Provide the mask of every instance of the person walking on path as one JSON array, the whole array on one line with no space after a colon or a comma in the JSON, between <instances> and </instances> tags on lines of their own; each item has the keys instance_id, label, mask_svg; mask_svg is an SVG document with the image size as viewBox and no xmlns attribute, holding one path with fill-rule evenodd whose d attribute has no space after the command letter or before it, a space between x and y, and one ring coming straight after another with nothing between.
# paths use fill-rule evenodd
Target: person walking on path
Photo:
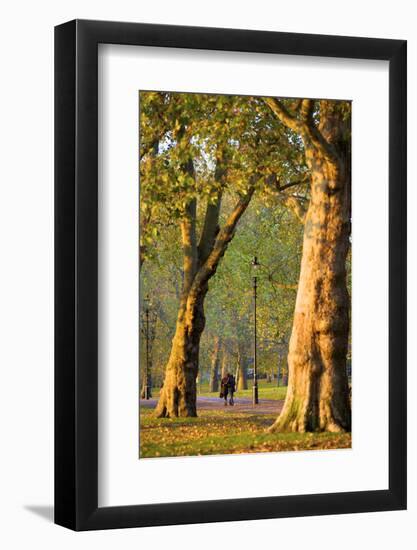
<instances>
[{"instance_id":1,"label":"person walking on path","mask_svg":"<svg viewBox=\"0 0 417 550\"><path fill-rule=\"evenodd\" d=\"M221 380L221 388L220 397L224 399L224 406L227 406L227 399L229 395L229 405L234 406L234 394L236 389L236 385L235 378L231 373L227 373Z\"/></svg>"}]
</instances>

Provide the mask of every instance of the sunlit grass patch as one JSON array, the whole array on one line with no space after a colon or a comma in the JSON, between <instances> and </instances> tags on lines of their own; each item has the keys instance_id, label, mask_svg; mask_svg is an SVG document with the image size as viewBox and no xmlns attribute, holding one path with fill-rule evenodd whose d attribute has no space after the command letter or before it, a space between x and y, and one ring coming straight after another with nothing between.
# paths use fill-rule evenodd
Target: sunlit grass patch
<instances>
[{"instance_id":1,"label":"sunlit grass patch","mask_svg":"<svg viewBox=\"0 0 417 550\"><path fill-rule=\"evenodd\" d=\"M265 385L260 385L258 391L260 399L284 400L286 395L287 387L278 386L271 384L263 384ZM252 388L251 384L247 390L241 390L237 391L236 396L238 398L252 398ZM198 395L209 397L212 396L218 396L219 392L211 392L202 390Z\"/></svg>"},{"instance_id":2,"label":"sunlit grass patch","mask_svg":"<svg viewBox=\"0 0 417 550\"><path fill-rule=\"evenodd\" d=\"M259 398L262 399L284 400L286 395L287 390L287 386L277 386L276 383L267 383L264 379L259 382ZM210 392L208 382L197 386L198 396L205 397L219 397L219 391L215 392ZM237 398L245 398L252 399L252 381L248 381L248 389L244 390L239 390L235 393ZM160 390L159 388L152 388L152 398L158 398Z\"/></svg>"},{"instance_id":3,"label":"sunlit grass patch","mask_svg":"<svg viewBox=\"0 0 417 550\"><path fill-rule=\"evenodd\" d=\"M223 411L201 411L198 418L158 419L152 416L152 410L143 410L141 414L140 453L140 458L228 454L326 449L351 448L351 434L316 433L312 434L282 433L271 434L266 431L267 427L271 425L275 419L274 415L264 415L237 413L230 414Z\"/></svg>"}]
</instances>

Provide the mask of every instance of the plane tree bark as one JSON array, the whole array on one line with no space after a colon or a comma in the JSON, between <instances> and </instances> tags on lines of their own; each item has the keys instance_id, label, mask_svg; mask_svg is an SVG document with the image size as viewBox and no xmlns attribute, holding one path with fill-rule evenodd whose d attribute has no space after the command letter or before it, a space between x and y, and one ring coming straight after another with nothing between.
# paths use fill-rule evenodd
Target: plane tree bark
<instances>
[{"instance_id":1,"label":"plane tree bark","mask_svg":"<svg viewBox=\"0 0 417 550\"><path fill-rule=\"evenodd\" d=\"M290 112L280 100L266 97L266 102L281 122L301 137L304 143L305 157L311 176L311 197L305 220L301 268L288 356L289 376L288 390L283 410L270 430L299 432L314 431L342 432L351 430L351 414L346 364L349 328L349 298L346 283L346 258L349 247L350 225L350 151L349 144L350 120L349 105L343 113L339 102L320 100L318 125L313 119L314 101L302 100L298 113Z\"/></svg>"},{"instance_id":2,"label":"plane tree bark","mask_svg":"<svg viewBox=\"0 0 417 550\"><path fill-rule=\"evenodd\" d=\"M250 203L254 190L254 186L249 186L247 193L240 196L222 228L219 228L219 219L222 195L222 185L215 187L207 202L204 222L199 241L197 243L197 202L195 198L188 202L184 215L180 223L183 252L183 285L175 331L170 354L165 371L165 380L155 412L156 417L182 417L197 416L196 397L196 380L198 373L200 339L205 326L204 302L210 280L216 272L218 265L234 235L237 224ZM216 179L221 181L225 171L220 161L216 168ZM190 175L193 171L192 160L187 166Z\"/></svg>"}]
</instances>

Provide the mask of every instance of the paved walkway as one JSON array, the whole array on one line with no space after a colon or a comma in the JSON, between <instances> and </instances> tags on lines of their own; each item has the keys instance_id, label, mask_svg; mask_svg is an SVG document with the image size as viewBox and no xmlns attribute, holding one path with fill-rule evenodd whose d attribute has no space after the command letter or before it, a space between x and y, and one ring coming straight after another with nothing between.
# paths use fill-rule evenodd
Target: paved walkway
<instances>
[{"instance_id":1,"label":"paved walkway","mask_svg":"<svg viewBox=\"0 0 417 550\"><path fill-rule=\"evenodd\" d=\"M235 402L234 406L224 406L224 401L218 397L207 397L197 396L197 410L212 410L221 409L225 411L253 414L278 414L281 410L285 400L280 400L260 399L258 405L252 405L252 399L235 397ZM158 399L140 400L140 401L140 406L147 408L155 408Z\"/></svg>"}]
</instances>

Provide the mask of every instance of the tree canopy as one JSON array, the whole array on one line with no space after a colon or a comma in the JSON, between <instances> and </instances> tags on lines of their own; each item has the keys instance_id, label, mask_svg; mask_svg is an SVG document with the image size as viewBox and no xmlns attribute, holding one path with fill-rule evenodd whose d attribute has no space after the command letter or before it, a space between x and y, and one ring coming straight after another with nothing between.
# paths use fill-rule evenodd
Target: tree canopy
<instances>
[{"instance_id":1,"label":"tree canopy","mask_svg":"<svg viewBox=\"0 0 417 550\"><path fill-rule=\"evenodd\" d=\"M263 352L260 356L260 368L266 371L275 368L280 346L288 344L298 278L303 227L301 221L309 199L309 174L304 161L303 142L296 133L281 124L261 98L250 97L156 92L141 92L140 97L140 174L141 256L143 293L152 295L160 316L154 367L158 382L162 382L166 359L169 354L184 283L184 244L181 240L181 220L192 218L195 234L194 239L202 247L211 222L212 240L226 223L240 199L253 193L225 254L211 282L205 306L207 324L201 343L203 351L210 351L212 337L221 336L230 361L236 362L239 342L245 342L245 352L250 363L250 346L252 315L252 287L249 262L256 254L261 262L258 308L259 339ZM200 368L208 378L209 354L204 352Z\"/></svg>"}]
</instances>

